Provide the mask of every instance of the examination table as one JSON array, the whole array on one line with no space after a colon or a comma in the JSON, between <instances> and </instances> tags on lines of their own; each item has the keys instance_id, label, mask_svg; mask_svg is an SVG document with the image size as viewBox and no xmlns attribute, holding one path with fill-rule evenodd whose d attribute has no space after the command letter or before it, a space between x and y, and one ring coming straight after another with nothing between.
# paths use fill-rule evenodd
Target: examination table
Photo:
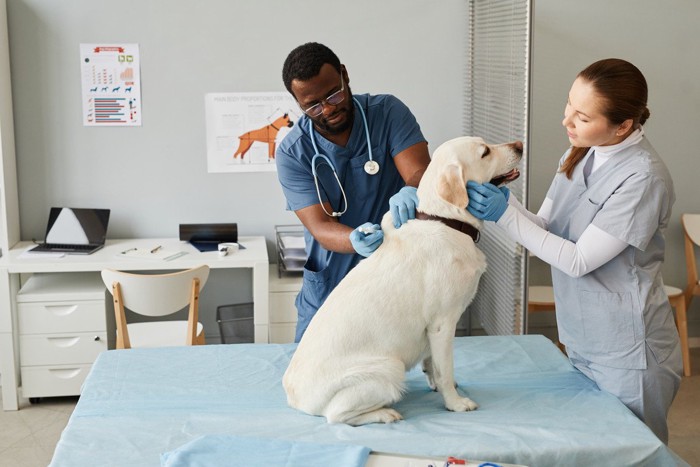
<instances>
[{"instance_id":1,"label":"examination table","mask_svg":"<svg viewBox=\"0 0 700 467\"><path fill-rule=\"evenodd\" d=\"M244 437L271 442L366 447L371 451L443 458L450 456L540 467L553 466L675 466L679 460L651 431L614 397L597 389L596 385L576 371L557 347L542 335L461 337L455 338L455 378L460 390L480 405L477 411L458 413L445 411L441 395L430 390L419 367L407 373L407 394L395 407L405 419L392 424L372 424L359 427L327 423L325 418L307 415L288 407L281 380L296 344L243 344L105 351L99 356L85 382L81 396L55 450L51 466L113 465L118 466L160 466L161 454L173 452L205 435L238 440ZM267 465L263 451L258 465Z\"/></svg>"}]
</instances>

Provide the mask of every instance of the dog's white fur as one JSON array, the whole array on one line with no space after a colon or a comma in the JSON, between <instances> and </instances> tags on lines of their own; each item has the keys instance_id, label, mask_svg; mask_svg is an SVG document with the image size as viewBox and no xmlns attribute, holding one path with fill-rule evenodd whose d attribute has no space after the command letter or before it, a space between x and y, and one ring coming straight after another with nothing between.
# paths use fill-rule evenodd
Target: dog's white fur
<instances>
[{"instance_id":1,"label":"dog's white fur","mask_svg":"<svg viewBox=\"0 0 700 467\"><path fill-rule=\"evenodd\" d=\"M431 387L442 393L447 410L455 411L475 410L478 404L456 392L454 380L452 345L457 322L476 292L479 279L486 267L485 257L469 236L434 220L411 220L398 229L394 229L391 214L387 212L382 221L384 243L368 258L360 262L332 292L310 323L293 356L283 379L289 405L310 414L325 416L329 422L356 425L378 422L389 423L403 418L391 405L401 399L404 389L405 372L421 361ZM466 180L485 182L514 168L520 160L522 147L515 143L487 146L481 138L461 137L444 143L435 152L418 188L419 210L425 213L467 222L480 229L482 223L467 212Z\"/></svg>"}]
</instances>

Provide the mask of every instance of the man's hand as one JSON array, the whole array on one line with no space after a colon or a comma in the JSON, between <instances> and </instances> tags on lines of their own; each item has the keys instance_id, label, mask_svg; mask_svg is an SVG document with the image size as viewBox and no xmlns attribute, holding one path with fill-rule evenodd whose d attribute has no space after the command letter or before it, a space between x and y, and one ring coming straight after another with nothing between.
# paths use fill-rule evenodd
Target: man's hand
<instances>
[{"instance_id":1,"label":"man's hand","mask_svg":"<svg viewBox=\"0 0 700 467\"><path fill-rule=\"evenodd\" d=\"M401 190L391 197L389 201L391 215L395 228L398 228L409 220L414 219L419 200L417 194L417 188L410 186L404 186Z\"/></svg>"},{"instance_id":2,"label":"man's hand","mask_svg":"<svg viewBox=\"0 0 700 467\"><path fill-rule=\"evenodd\" d=\"M357 253L365 257L369 256L383 243L384 234L379 225L366 222L351 232L349 237L353 247Z\"/></svg>"}]
</instances>

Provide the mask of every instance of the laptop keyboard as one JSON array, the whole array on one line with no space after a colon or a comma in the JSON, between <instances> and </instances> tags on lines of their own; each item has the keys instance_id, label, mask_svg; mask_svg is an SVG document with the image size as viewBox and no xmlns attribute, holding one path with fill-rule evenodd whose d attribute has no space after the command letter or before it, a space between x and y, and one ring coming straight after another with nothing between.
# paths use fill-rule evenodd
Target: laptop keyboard
<instances>
[{"instance_id":1,"label":"laptop keyboard","mask_svg":"<svg viewBox=\"0 0 700 467\"><path fill-rule=\"evenodd\" d=\"M44 248L47 248L57 250L62 250L83 251L88 251L94 249L97 245L81 244L63 244L47 243L49 244L44 244L40 245Z\"/></svg>"}]
</instances>

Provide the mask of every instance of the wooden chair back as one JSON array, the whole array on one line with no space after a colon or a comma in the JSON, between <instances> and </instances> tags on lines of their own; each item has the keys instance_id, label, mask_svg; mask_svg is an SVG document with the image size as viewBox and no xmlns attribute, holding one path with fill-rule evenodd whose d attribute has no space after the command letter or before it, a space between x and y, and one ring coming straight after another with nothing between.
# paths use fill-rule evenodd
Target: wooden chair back
<instances>
[{"instance_id":1,"label":"wooden chair back","mask_svg":"<svg viewBox=\"0 0 700 467\"><path fill-rule=\"evenodd\" d=\"M687 285L685 289L685 295L686 307L688 307L693 296L700 296L700 283L698 275L695 252L695 246L700 246L700 214L686 214L681 215L681 222L683 226L685 242L685 252L687 276Z\"/></svg>"},{"instance_id":2,"label":"wooden chair back","mask_svg":"<svg viewBox=\"0 0 700 467\"><path fill-rule=\"evenodd\" d=\"M190 269L166 274L138 274L108 269L103 270L101 274L104 283L113 296L117 334L116 348L120 349L131 348L126 319L125 308L142 315L152 317L165 316L176 312L189 305L187 336L186 341L187 345L193 345L197 343L198 306L200 291L207 281L209 274L209 266L204 265Z\"/></svg>"}]
</instances>

